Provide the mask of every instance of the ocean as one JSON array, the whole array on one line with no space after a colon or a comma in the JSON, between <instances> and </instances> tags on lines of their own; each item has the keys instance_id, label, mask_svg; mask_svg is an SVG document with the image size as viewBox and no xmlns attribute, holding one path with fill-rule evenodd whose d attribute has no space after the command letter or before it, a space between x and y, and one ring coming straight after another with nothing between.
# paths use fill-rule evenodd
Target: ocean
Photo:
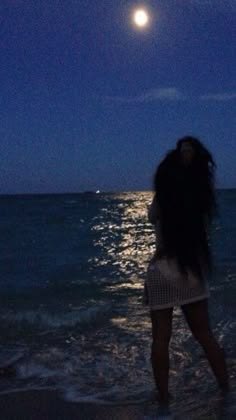
<instances>
[{"instance_id":1,"label":"ocean","mask_svg":"<svg viewBox=\"0 0 236 420\"><path fill-rule=\"evenodd\" d=\"M151 328L148 309L142 305L142 294L147 265L154 251L155 241L153 227L147 222L147 207L153 197L151 192L118 193L0 196L0 365L14 359L17 372L16 377L0 379L0 394L35 389L56 389L69 401L93 402L109 404L141 403L150 399L155 388L153 380L150 360ZM212 328L219 341L225 346L232 386L236 390L236 190L219 190L217 194L219 211L211 229L210 238L214 260L214 272L210 284L211 295L210 310ZM213 409L218 397L217 386L201 349L191 336L180 309L174 311L173 335L170 347L170 391L173 397L172 408L186 418L191 418L191 412L201 419Z\"/></svg>"}]
</instances>

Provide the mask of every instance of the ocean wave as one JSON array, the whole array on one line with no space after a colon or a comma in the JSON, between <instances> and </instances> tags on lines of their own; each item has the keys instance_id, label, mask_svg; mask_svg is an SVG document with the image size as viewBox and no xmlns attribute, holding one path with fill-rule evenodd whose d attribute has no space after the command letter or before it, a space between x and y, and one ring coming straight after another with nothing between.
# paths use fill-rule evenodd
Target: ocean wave
<instances>
[{"instance_id":1,"label":"ocean wave","mask_svg":"<svg viewBox=\"0 0 236 420\"><path fill-rule=\"evenodd\" d=\"M107 314L111 308L111 304L100 304L92 307L76 310L75 309L67 313L51 313L48 311L42 310L28 310L16 313L10 312L6 314L1 314L0 318L4 323L17 325L15 324L17 323L35 326L38 328L52 328L69 327L73 327L77 325L92 324L97 323L105 319Z\"/></svg>"}]
</instances>

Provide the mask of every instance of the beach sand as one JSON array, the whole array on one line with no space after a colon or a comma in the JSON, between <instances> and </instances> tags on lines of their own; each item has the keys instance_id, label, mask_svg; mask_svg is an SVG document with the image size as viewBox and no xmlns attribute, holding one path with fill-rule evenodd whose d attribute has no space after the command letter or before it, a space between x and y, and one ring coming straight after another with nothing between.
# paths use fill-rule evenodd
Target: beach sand
<instances>
[{"instance_id":1,"label":"beach sand","mask_svg":"<svg viewBox=\"0 0 236 420\"><path fill-rule=\"evenodd\" d=\"M144 413L145 409L144 405L127 405L123 406L109 405L100 405L92 403L81 403L67 402L62 399L59 394L54 391L24 391L1 395L0 396L0 416L1 420L87 420L142 420L146 417Z\"/></svg>"}]
</instances>

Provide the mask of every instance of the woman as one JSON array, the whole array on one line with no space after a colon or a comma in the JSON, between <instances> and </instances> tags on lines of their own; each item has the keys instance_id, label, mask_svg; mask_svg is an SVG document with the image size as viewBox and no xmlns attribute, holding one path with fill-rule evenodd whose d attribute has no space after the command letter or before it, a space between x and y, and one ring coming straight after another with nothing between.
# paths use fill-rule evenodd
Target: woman
<instances>
[{"instance_id":1,"label":"woman","mask_svg":"<svg viewBox=\"0 0 236 420\"><path fill-rule=\"evenodd\" d=\"M224 352L219 346L210 329L208 313L208 301L209 293L206 279L211 270L211 254L209 249L207 229L214 215L216 208L214 185L214 173L215 165L211 155L198 139L189 136L181 139L177 142L176 149L169 152L157 169L154 180L155 192L154 198L148 213L149 221L155 225L157 242L156 251L148 267L147 278L145 282L145 292L151 315L153 338L151 356L154 378L159 394L160 409L163 415L168 414L169 398L168 387L169 365L169 345L171 334L173 308L180 305L187 322L195 338L201 345L222 391L227 392L229 388Z\"/></svg>"}]
</instances>

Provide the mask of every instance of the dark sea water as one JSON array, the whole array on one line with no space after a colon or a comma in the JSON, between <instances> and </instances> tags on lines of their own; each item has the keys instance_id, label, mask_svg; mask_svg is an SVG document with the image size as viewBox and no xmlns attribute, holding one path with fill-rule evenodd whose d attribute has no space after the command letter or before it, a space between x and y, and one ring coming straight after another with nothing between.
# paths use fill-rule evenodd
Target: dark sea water
<instances>
[{"instance_id":1,"label":"dark sea water","mask_svg":"<svg viewBox=\"0 0 236 420\"><path fill-rule=\"evenodd\" d=\"M142 304L142 290L147 264L153 252L155 240L153 228L147 221L147 205L151 202L152 193L146 192L133 193L53 195L0 197L0 365L10 359L16 359L17 377L1 380L0 393L32 389L59 389L67 399L74 401L91 401L110 403L141 402L149 400L154 388L150 360L151 328L148 311ZM212 228L210 240L215 261L214 274L210 286L211 291L210 310L212 327L219 341L225 346L233 390L236 390L236 190L218 191L219 214ZM218 399L217 385L200 348L191 336L180 310L176 309L174 314L173 335L170 350L171 357L170 390L173 396L172 409L182 418L214 418Z\"/></svg>"}]
</instances>

